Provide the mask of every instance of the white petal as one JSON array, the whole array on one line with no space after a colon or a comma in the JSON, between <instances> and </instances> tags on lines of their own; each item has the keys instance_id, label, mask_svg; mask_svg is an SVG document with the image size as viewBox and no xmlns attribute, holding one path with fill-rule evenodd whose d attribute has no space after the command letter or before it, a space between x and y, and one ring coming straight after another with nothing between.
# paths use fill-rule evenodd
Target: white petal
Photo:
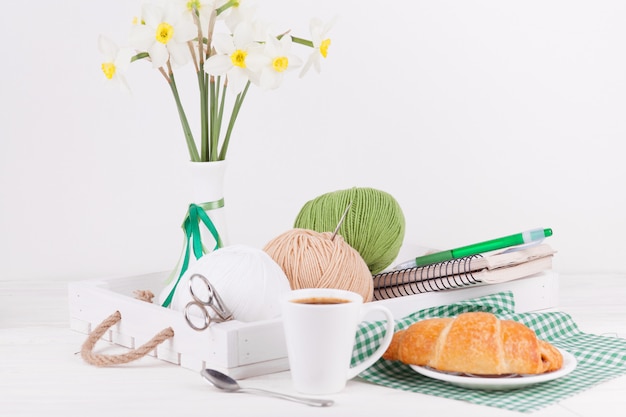
<instances>
[{"instance_id":1,"label":"white petal","mask_svg":"<svg viewBox=\"0 0 626 417\"><path fill-rule=\"evenodd\" d=\"M204 69L206 73L214 75L223 75L227 73L233 66L230 57L223 55L214 55L207 60L204 65Z\"/></svg>"},{"instance_id":2,"label":"white petal","mask_svg":"<svg viewBox=\"0 0 626 417\"><path fill-rule=\"evenodd\" d=\"M174 39L178 42L186 42L193 39L197 37L197 26L191 22L187 21L188 20L183 20L176 25L174 29Z\"/></svg>"},{"instance_id":3,"label":"white petal","mask_svg":"<svg viewBox=\"0 0 626 417\"><path fill-rule=\"evenodd\" d=\"M152 46L148 50L148 52L152 61L153 68L157 68L165 65L169 57L169 54L165 46L159 42L154 42Z\"/></svg>"},{"instance_id":4,"label":"white petal","mask_svg":"<svg viewBox=\"0 0 626 417\"><path fill-rule=\"evenodd\" d=\"M302 66L302 59L295 55L291 54L290 54L286 57L288 57L289 67L288 69L294 69L299 67Z\"/></svg>"},{"instance_id":5,"label":"white petal","mask_svg":"<svg viewBox=\"0 0 626 417\"><path fill-rule=\"evenodd\" d=\"M232 7L227 10L227 14L225 18L225 22L228 28L233 32L238 25L242 22L250 22L255 20L254 17L256 10L256 5L252 2L245 0L239 0L239 5L236 7Z\"/></svg>"},{"instance_id":6,"label":"white petal","mask_svg":"<svg viewBox=\"0 0 626 417\"><path fill-rule=\"evenodd\" d=\"M163 10L162 21L167 22L172 25L176 25L181 19L185 14L186 10L186 2L180 1L170 1L165 2L162 6ZM192 18L189 14L189 18L192 19Z\"/></svg>"},{"instance_id":7,"label":"white petal","mask_svg":"<svg viewBox=\"0 0 626 417\"><path fill-rule=\"evenodd\" d=\"M285 54L291 51L293 43L290 36L284 36L280 41L280 45L282 50Z\"/></svg>"},{"instance_id":8,"label":"white petal","mask_svg":"<svg viewBox=\"0 0 626 417\"><path fill-rule=\"evenodd\" d=\"M233 67L228 73L228 87L230 92L236 94L242 91L246 84L249 79L247 73L242 69L238 67Z\"/></svg>"},{"instance_id":9,"label":"white petal","mask_svg":"<svg viewBox=\"0 0 626 417\"><path fill-rule=\"evenodd\" d=\"M242 22L242 23L238 25L233 35L233 41L235 46L240 49L247 48L254 40L252 27L246 22Z\"/></svg>"},{"instance_id":10,"label":"white petal","mask_svg":"<svg viewBox=\"0 0 626 417\"><path fill-rule=\"evenodd\" d=\"M310 22L310 30L311 36L314 46L319 46L322 40L323 30L323 22L318 18L312 18Z\"/></svg>"},{"instance_id":11,"label":"white petal","mask_svg":"<svg viewBox=\"0 0 626 417\"><path fill-rule=\"evenodd\" d=\"M328 32L333 28L338 18L336 15L333 19L325 24L322 31L322 36L325 37Z\"/></svg>"},{"instance_id":12,"label":"white petal","mask_svg":"<svg viewBox=\"0 0 626 417\"><path fill-rule=\"evenodd\" d=\"M281 54L282 47L281 46L281 41L272 36L268 36L266 40L264 48L266 53L270 56L275 56ZM289 42L291 42L289 37L285 35L282 39L288 38Z\"/></svg>"},{"instance_id":13,"label":"white petal","mask_svg":"<svg viewBox=\"0 0 626 417\"><path fill-rule=\"evenodd\" d=\"M315 51L314 52L314 53L310 55L302 69L299 75L299 77L303 77L309 70L312 65L316 55L319 52Z\"/></svg>"},{"instance_id":14,"label":"white petal","mask_svg":"<svg viewBox=\"0 0 626 417\"><path fill-rule=\"evenodd\" d=\"M259 84L260 86L260 73L249 73L248 76L249 81L253 84L258 86Z\"/></svg>"},{"instance_id":15,"label":"white petal","mask_svg":"<svg viewBox=\"0 0 626 417\"><path fill-rule=\"evenodd\" d=\"M117 74L113 77L116 79L116 84L118 84L118 86L122 91L130 93L131 91L130 87L126 80L124 76L116 73Z\"/></svg>"},{"instance_id":16,"label":"white petal","mask_svg":"<svg viewBox=\"0 0 626 417\"><path fill-rule=\"evenodd\" d=\"M118 71L124 71L130 65L132 56L134 55L134 51L129 48L121 48L118 52L115 59L114 63Z\"/></svg>"},{"instance_id":17,"label":"white petal","mask_svg":"<svg viewBox=\"0 0 626 417\"><path fill-rule=\"evenodd\" d=\"M173 64L177 66L181 66L185 64L189 61L190 57L190 52L186 43L178 43L169 41L167 45L167 49L172 59Z\"/></svg>"},{"instance_id":18,"label":"white petal","mask_svg":"<svg viewBox=\"0 0 626 417\"><path fill-rule=\"evenodd\" d=\"M142 12L141 19L145 22L147 26L151 27L152 29L156 29L163 20L163 9L157 5L149 3L145 3L142 8Z\"/></svg>"},{"instance_id":19,"label":"white petal","mask_svg":"<svg viewBox=\"0 0 626 417\"><path fill-rule=\"evenodd\" d=\"M109 38L101 34L98 39L98 47L100 51L104 56L105 61L109 62L114 60L117 54L118 48L116 44Z\"/></svg>"},{"instance_id":20,"label":"white petal","mask_svg":"<svg viewBox=\"0 0 626 417\"><path fill-rule=\"evenodd\" d=\"M261 42L265 41L270 36L274 38L275 37L271 34L275 32L272 28L270 24L266 22L258 20L251 21L252 31L252 36L254 41Z\"/></svg>"},{"instance_id":21,"label":"white petal","mask_svg":"<svg viewBox=\"0 0 626 417\"><path fill-rule=\"evenodd\" d=\"M279 73L273 70L267 70L262 72L260 79L260 87L267 90L272 89L276 89L280 84L283 78L282 73Z\"/></svg>"},{"instance_id":22,"label":"white petal","mask_svg":"<svg viewBox=\"0 0 626 417\"><path fill-rule=\"evenodd\" d=\"M216 33L213 37L213 42L212 46L214 47L218 54L230 54L236 50L233 40L232 36L222 33Z\"/></svg>"},{"instance_id":23,"label":"white petal","mask_svg":"<svg viewBox=\"0 0 626 417\"><path fill-rule=\"evenodd\" d=\"M320 56L322 56L318 53L314 55L312 60L313 64L314 67L317 73L320 73L321 71L321 61Z\"/></svg>"},{"instance_id":24,"label":"white petal","mask_svg":"<svg viewBox=\"0 0 626 417\"><path fill-rule=\"evenodd\" d=\"M132 26L130 31L129 40L131 46L138 50L143 51L147 51L156 40L154 31L149 26L137 24Z\"/></svg>"},{"instance_id":25,"label":"white petal","mask_svg":"<svg viewBox=\"0 0 626 417\"><path fill-rule=\"evenodd\" d=\"M254 51L256 52L249 53L246 58L246 65L250 70L255 72L260 70L264 67L270 66L272 61L271 57L259 51Z\"/></svg>"}]
</instances>

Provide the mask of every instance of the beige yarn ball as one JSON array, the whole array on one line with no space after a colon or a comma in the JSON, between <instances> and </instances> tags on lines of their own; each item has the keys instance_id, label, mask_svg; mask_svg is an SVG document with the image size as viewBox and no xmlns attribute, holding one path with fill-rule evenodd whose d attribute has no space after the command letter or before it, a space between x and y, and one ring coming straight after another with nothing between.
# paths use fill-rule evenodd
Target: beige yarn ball
<instances>
[{"instance_id":1,"label":"beige yarn ball","mask_svg":"<svg viewBox=\"0 0 626 417\"><path fill-rule=\"evenodd\" d=\"M290 283L291 289L314 288L330 288L348 290L362 295L364 302L371 301L373 296L373 280L370 270L360 254L339 235L335 235L334 240L332 232L317 232L312 230L295 228L282 234L273 239L264 247L264 251L282 268Z\"/></svg>"}]
</instances>

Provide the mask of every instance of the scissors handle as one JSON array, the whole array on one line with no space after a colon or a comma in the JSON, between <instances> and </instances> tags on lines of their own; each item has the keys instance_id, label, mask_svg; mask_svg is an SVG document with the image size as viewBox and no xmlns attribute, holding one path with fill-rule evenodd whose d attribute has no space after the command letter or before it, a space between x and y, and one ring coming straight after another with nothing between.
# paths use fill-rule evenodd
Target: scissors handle
<instances>
[{"instance_id":1,"label":"scissors handle","mask_svg":"<svg viewBox=\"0 0 626 417\"><path fill-rule=\"evenodd\" d=\"M233 318L232 313L226 308L222 299L206 277L200 274L195 274L190 277L188 285L190 293L193 299L185 306L184 313L186 321L194 330L201 331L206 329L212 321L221 322L229 320ZM193 279L200 279L205 285L208 296L206 301L201 299L194 293L193 284ZM197 326L189 316L190 309L195 306L200 309L204 320L203 326ZM208 306L216 313L218 317L212 319L207 308Z\"/></svg>"},{"instance_id":2,"label":"scissors handle","mask_svg":"<svg viewBox=\"0 0 626 417\"><path fill-rule=\"evenodd\" d=\"M208 328L211 322L211 318L204 304L196 300L190 302L185 306L184 313L185 319L190 327L197 331L202 331ZM203 325L197 326L195 322L190 317L190 309L194 306L198 307L202 314L203 320Z\"/></svg>"}]
</instances>

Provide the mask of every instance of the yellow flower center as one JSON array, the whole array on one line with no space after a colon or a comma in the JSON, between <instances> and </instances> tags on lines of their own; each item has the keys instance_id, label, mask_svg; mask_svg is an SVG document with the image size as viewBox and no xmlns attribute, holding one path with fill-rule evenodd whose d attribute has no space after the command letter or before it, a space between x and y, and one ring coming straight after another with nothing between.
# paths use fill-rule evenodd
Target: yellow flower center
<instances>
[{"instance_id":1,"label":"yellow flower center","mask_svg":"<svg viewBox=\"0 0 626 417\"><path fill-rule=\"evenodd\" d=\"M328 53L328 49L330 46L331 42L330 38L326 38L328 39L323 40L320 46L320 52L323 57L326 58Z\"/></svg>"},{"instance_id":2,"label":"yellow flower center","mask_svg":"<svg viewBox=\"0 0 626 417\"><path fill-rule=\"evenodd\" d=\"M186 6L189 11L198 10L202 9L201 8L201 4L200 0L189 0Z\"/></svg>"},{"instance_id":3,"label":"yellow flower center","mask_svg":"<svg viewBox=\"0 0 626 417\"><path fill-rule=\"evenodd\" d=\"M280 57L278 57L273 59L272 63L272 67L275 71L280 72L281 72L285 71L288 67L288 58L284 56Z\"/></svg>"},{"instance_id":4,"label":"yellow flower center","mask_svg":"<svg viewBox=\"0 0 626 417\"><path fill-rule=\"evenodd\" d=\"M231 56L230 56L232 64L235 66L242 68L246 68L246 65L245 60L247 55L247 51L237 49Z\"/></svg>"},{"instance_id":5,"label":"yellow flower center","mask_svg":"<svg viewBox=\"0 0 626 417\"><path fill-rule=\"evenodd\" d=\"M107 79L112 79L116 71L116 67L113 63L109 62L104 62L106 63L102 63L102 70Z\"/></svg>"},{"instance_id":6,"label":"yellow flower center","mask_svg":"<svg viewBox=\"0 0 626 417\"><path fill-rule=\"evenodd\" d=\"M173 36L174 32L174 28L169 24L165 22L163 22L158 25L156 32L156 40L163 44L167 44Z\"/></svg>"}]
</instances>

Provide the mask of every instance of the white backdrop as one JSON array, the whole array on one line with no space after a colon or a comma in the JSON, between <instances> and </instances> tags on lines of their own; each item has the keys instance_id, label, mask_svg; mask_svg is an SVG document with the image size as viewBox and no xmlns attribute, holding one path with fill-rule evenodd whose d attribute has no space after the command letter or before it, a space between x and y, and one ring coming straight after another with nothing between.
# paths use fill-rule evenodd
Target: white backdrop
<instances>
[{"instance_id":1,"label":"white backdrop","mask_svg":"<svg viewBox=\"0 0 626 417\"><path fill-rule=\"evenodd\" d=\"M626 234L623 149L626 127L626 2L619 0L441 1L263 0L259 11L268 19L307 38L309 17L340 18L331 33L332 45L320 75L313 73L302 79L292 77L278 90L266 93L252 88L241 112L228 157L226 197L231 242L259 247L291 227L303 203L326 192L353 187L374 187L391 193L402 206L407 222L406 242L441 249L454 247L538 227L554 228L549 241L558 252L554 267L561 272L625 271L623 238ZM130 66L128 77L134 93L130 97L105 89L96 40L101 33L125 44L130 21L139 11L140 1L119 0L104 2L34 0L5 14L0 83L0 279L80 279L168 270L177 262L183 239L180 227L190 193L186 169L187 153L171 94L161 76L142 62ZM190 66L177 77L182 89L196 95L195 76Z\"/></svg>"}]
</instances>

